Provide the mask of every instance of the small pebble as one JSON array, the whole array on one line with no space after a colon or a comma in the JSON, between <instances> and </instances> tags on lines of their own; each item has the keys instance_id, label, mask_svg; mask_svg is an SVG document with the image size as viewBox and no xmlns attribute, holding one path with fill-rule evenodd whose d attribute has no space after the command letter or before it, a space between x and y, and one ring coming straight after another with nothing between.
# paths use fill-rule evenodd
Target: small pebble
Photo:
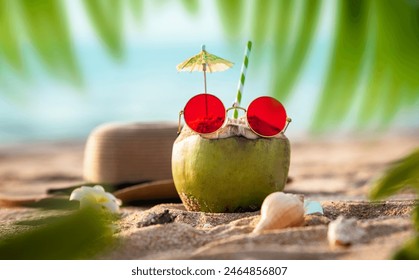
<instances>
[{"instance_id":1,"label":"small pebble","mask_svg":"<svg viewBox=\"0 0 419 280\"><path fill-rule=\"evenodd\" d=\"M347 219L340 215L337 219L329 223L328 231L327 235L330 246L334 247L339 246L349 246L359 242L365 234L365 230L361 228L357 225L357 220L353 218Z\"/></svg>"},{"instance_id":2,"label":"small pebble","mask_svg":"<svg viewBox=\"0 0 419 280\"><path fill-rule=\"evenodd\" d=\"M144 227L159 224L163 224L172 223L176 217L177 216L173 214L167 209L166 208L163 212L159 213L151 213L144 219L141 221L137 223L138 227Z\"/></svg>"}]
</instances>

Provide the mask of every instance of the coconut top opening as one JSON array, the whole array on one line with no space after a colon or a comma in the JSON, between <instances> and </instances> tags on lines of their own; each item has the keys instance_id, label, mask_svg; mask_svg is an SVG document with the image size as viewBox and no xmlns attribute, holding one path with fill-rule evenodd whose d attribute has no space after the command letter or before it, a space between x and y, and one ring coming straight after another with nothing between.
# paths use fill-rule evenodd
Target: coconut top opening
<instances>
[{"instance_id":1,"label":"coconut top opening","mask_svg":"<svg viewBox=\"0 0 419 280\"><path fill-rule=\"evenodd\" d=\"M232 137L243 137L249 139L256 140L254 139L265 138L258 135L251 130L248 126L245 117L241 117L237 119L228 118L226 124L222 128L217 131L213 133L205 134L200 134L201 137L207 139L222 139ZM178 141L180 141L187 137L194 135L200 135L191 129L186 125L184 125L182 130L179 136ZM285 138L285 136L282 132L270 138L276 138L278 139Z\"/></svg>"}]
</instances>

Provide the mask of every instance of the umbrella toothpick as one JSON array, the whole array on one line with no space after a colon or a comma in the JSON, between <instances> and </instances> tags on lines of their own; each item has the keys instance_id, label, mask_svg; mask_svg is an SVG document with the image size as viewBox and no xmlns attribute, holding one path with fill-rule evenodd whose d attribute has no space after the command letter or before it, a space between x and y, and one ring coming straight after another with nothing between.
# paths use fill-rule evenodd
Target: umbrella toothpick
<instances>
[{"instance_id":1,"label":"umbrella toothpick","mask_svg":"<svg viewBox=\"0 0 419 280\"><path fill-rule=\"evenodd\" d=\"M207 57L204 43L201 47L202 57L202 61L203 61L202 65L204 77L204 91L205 89L204 93L207 93L206 76Z\"/></svg>"},{"instance_id":2,"label":"umbrella toothpick","mask_svg":"<svg viewBox=\"0 0 419 280\"><path fill-rule=\"evenodd\" d=\"M177 65L177 71L202 71L204 74L204 93L207 93L207 89L206 74L207 71L211 72L215 72L222 71L226 70L233 66L233 63L229 61L217 56L207 52L205 49L205 45L201 45L201 52L196 55L189 58L183 62ZM206 110L208 110L207 107L206 103Z\"/></svg>"}]
</instances>

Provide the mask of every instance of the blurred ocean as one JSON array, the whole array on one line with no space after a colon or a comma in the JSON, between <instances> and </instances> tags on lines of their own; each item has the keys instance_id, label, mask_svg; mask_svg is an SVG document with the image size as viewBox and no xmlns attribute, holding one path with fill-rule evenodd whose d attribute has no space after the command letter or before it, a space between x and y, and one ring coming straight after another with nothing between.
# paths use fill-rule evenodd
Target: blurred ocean
<instances>
[{"instance_id":1,"label":"blurred ocean","mask_svg":"<svg viewBox=\"0 0 419 280\"><path fill-rule=\"evenodd\" d=\"M200 51L201 46L179 45L167 46L145 45L128 48L122 61L117 62L99 48L86 46L77 49L80 63L84 78L84 86L80 88L65 82L51 78L33 59L31 67L37 75L36 79L23 81L11 75L7 78L9 88L1 88L2 91L11 90L14 96L4 93L0 95L0 142L8 142L36 140L76 139L85 138L93 128L101 123L118 121L129 122L177 121L179 111L183 108L189 98L203 91L203 72L177 72L176 65L184 60ZM234 67L226 71L207 74L208 92L217 95L228 108L235 100L244 47L234 51L227 45L210 43L206 45L208 51L234 62ZM245 107L255 98L262 95L273 95L268 90L268 73L270 69L265 69L262 64L256 69L250 60L242 103ZM310 110L309 102L314 100L310 91L310 86L305 88L304 99L296 108L287 108L294 121L289 130L304 130L307 126L299 124L298 119L306 118Z\"/></svg>"},{"instance_id":2,"label":"blurred ocean","mask_svg":"<svg viewBox=\"0 0 419 280\"><path fill-rule=\"evenodd\" d=\"M200 51L200 45L179 44L167 46L141 44L143 45L128 48L122 61L118 62L109 57L102 48L85 46L77 49L80 63L84 78L84 86L80 88L65 82L50 77L33 60L31 66L37 74L36 79L23 81L11 75L7 77L9 89L13 90L14 95L0 94L0 143L43 140L84 139L93 128L105 122L143 122L166 121L177 122L178 114L189 98L203 91L203 72L177 72L176 65L184 60ZM305 134L309 128L323 74L321 61L327 60L327 47L319 44L307 64L308 66L290 100L280 100L285 106L289 115L294 119L287 133L293 135ZM224 72L211 73L207 75L208 91L221 99L226 107L232 104L236 95L244 47L233 51L229 45L212 42L206 45L208 51L234 62L234 67ZM271 65L270 61L260 62L255 67L250 59L242 103L245 108L255 97L274 94L269 91L269 73ZM400 127L407 126L418 127L418 120L403 121L413 114L405 111L406 116L401 115L395 126ZM351 129L351 124L349 120L340 130ZM4 86L0 90L7 91Z\"/></svg>"}]
</instances>

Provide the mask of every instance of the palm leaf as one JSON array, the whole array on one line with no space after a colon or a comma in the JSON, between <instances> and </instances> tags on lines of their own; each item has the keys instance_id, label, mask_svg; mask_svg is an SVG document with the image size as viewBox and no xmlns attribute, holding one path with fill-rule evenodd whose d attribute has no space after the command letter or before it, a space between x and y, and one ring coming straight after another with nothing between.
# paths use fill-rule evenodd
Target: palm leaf
<instances>
[{"instance_id":1,"label":"palm leaf","mask_svg":"<svg viewBox=\"0 0 419 280\"><path fill-rule=\"evenodd\" d=\"M24 67L22 59L21 51L18 40L16 34L18 31L15 24L14 19L16 15L16 12L13 1L7 0L0 0L0 58L3 58L6 62L16 70L21 73L24 71Z\"/></svg>"},{"instance_id":2,"label":"palm leaf","mask_svg":"<svg viewBox=\"0 0 419 280\"><path fill-rule=\"evenodd\" d=\"M122 36L122 24L123 20L122 16L123 10L123 2L118 0L100 1L102 0L87 0L83 2L89 15L93 25L103 41L105 45L112 55L117 58L121 58L123 53Z\"/></svg>"},{"instance_id":3,"label":"palm leaf","mask_svg":"<svg viewBox=\"0 0 419 280\"><path fill-rule=\"evenodd\" d=\"M141 19L141 18L143 14L143 9L144 5L143 0L130 0L129 3L129 8L134 16L138 19L137 20Z\"/></svg>"},{"instance_id":4,"label":"palm leaf","mask_svg":"<svg viewBox=\"0 0 419 280\"><path fill-rule=\"evenodd\" d=\"M316 130L320 130L331 125L335 126L341 122L347 114L350 108L349 106L355 98L355 92L361 78L362 68L364 65L363 59L368 42L368 23L370 6L368 1L337 1L337 25L335 33L335 39L331 62L325 84L318 105L313 124Z\"/></svg>"},{"instance_id":5,"label":"palm leaf","mask_svg":"<svg viewBox=\"0 0 419 280\"><path fill-rule=\"evenodd\" d=\"M290 95L292 88L295 84L301 73L304 65L303 65L309 53L310 47L314 37L320 12L321 0L314 0L312 1L304 2L299 9L300 9L299 13L300 15L297 28L293 31L300 35L296 39L294 43L288 48L292 50L282 64L279 58L275 59L278 65L277 69L272 69L276 72L276 77L272 81L271 87L276 96L281 99L285 99ZM282 39L279 32L277 41Z\"/></svg>"},{"instance_id":6,"label":"palm leaf","mask_svg":"<svg viewBox=\"0 0 419 280\"><path fill-rule=\"evenodd\" d=\"M380 178L371 190L369 195L371 199L382 199L395 194L405 189L410 188L415 189L419 194L419 149L418 149L408 155L392 167ZM416 236L404 244L402 248L397 251L393 258L396 259L419 259L419 234L416 232ZM416 205L413 211L413 220L416 231L419 230L419 205Z\"/></svg>"},{"instance_id":7,"label":"palm leaf","mask_svg":"<svg viewBox=\"0 0 419 280\"><path fill-rule=\"evenodd\" d=\"M416 237L408 241L402 248L397 251L393 257L394 259L399 260L418 260L419 258L419 236Z\"/></svg>"},{"instance_id":8,"label":"palm leaf","mask_svg":"<svg viewBox=\"0 0 419 280\"><path fill-rule=\"evenodd\" d=\"M381 114L381 118L386 117L387 120L391 120L394 113L394 107L402 103L397 101L402 99L404 93L415 96L414 100L418 100L419 96L418 94L419 82L417 76L419 57L417 50L419 46L418 32L419 26L415 20L418 11L418 7L411 6L407 1L390 1L386 2L378 1L373 1L375 13L377 19L375 48L374 53L374 74L370 84L370 91L366 93L359 117L360 121L366 122ZM395 89L386 94L385 91L388 87L384 89L380 87L386 80ZM383 107L374 105L382 98L384 99ZM408 86L411 92L397 90L404 86ZM387 108L387 110L378 111L383 108Z\"/></svg>"},{"instance_id":9,"label":"palm leaf","mask_svg":"<svg viewBox=\"0 0 419 280\"><path fill-rule=\"evenodd\" d=\"M182 2L184 6L190 13L195 14L198 12L199 8L199 4L198 0L182 0Z\"/></svg>"},{"instance_id":10,"label":"palm leaf","mask_svg":"<svg viewBox=\"0 0 419 280\"><path fill-rule=\"evenodd\" d=\"M335 31L331 36L334 42L329 65L321 92L313 123L314 131L320 131L335 128L348 118L349 114L355 114L359 126L365 126L376 123L389 124L401 109L410 106L419 100L419 80L417 76L419 69L419 7L410 1L401 1L357 0L355 1L336 1L336 11L337 25ZM266 52L265 45L273 41L274 47L269 56L272 63L271 92L280 99L286 99L293 91L310 52L310 47L317 38L315 31L323 11L320 7L324 1L253 1L252 33L255 39L255 44ZM245 24L239 22L240 17L225 19L227 15L244 8L233 1L220 1L218 7L229 37L242 32L242 28ZM259 61L258 48L254 48L255 58Z\"/></svg>"},{"instance_id":11,"label":"palm leaf","mask_svg":"<svg viewBox=\"0 0 419 280\"><path fill-rule=\"evenodd\" d=\"M47 68L50 72L73 81L78 85L81 81L81 77L72 47L68 28L61 2L53 0L22 0L14 4L19 5L22 12L22 18L25 29L37 53Z\"/></svg>"},{"instance_id":12,"label":"palm leaf","mask_svg":"<svg viewBox=\"0 0 419 280\"><path fill-rule=\"evenodd\" d=\"M220 15L221 20L224 25L227 34L229 34L231 39L237 38L238 32L242 27L242 17L244 13L243 6L243 1L239 0L227 0L229 1L221 0L217 0L218 11Z\"/></svg>"},{"instance_id":13,"label":"palm leaf","mask_svg":"<svg viewBox=\"0 0 419 280\"><path fill-rule=\"evenodd\" d=\"M273 61L272 66L272 78L274 79L278 76L277 71L282 67L281 63L288 53L287 48L290 39L293 35L293 20L297 20L293 15L293 11L295 11L297 1L280 1L278 5L273 4L271 8L276 12L274 16L271 21L273 25L273 29L272 38L274 45L274 51L270 55ZM267 32L263 28L258 32ZM268 40L269 36L265 38Z\"/></svg>"},{"instance_id":14,"label":"palm leaf","mask_svg":"<svg viewBox=\"0 0 419 280\"><path fill-rule=\"evenodd\" d=\"M16 233L1 237L0 242L0 259L29 260L80 259L86 259L94 257L98 254L114 244L113 231L109 224L110 220L93 209L85 209L69 214L60 215L59 217L46 219L45 218L35 221L20 222L19 225L37 225L33 228Z\"/></svg>"},{"instance_id":15,"label":"palm leaf","mask_svg":"<svg viewBox=\"0 0 419 280\"><path fill-rule=\"evenodd\" d=\"M260 1L256 2L253 9L252 30L252 35L253 41L261 44L259 48L263 48L266 46L262 45L265 43L268 32L259 32L265 29L265 30L269 29L271 17L274 12L273 8L275 3L280 3L275 0L267 0L265 1ZM219 8L222 9L222 7Z\"/></svg>"},{"instance_id":16,"label":"palm leaf","mask_svg":"<svg viewBox=\"0 0 419 280\"><path fill-rule=\"evenodd\" d=\"M39 59L52 76L68 80L77 85L82 84L82 75L75 54L63 2L59 0L0 0L0 66L0 70L5 67L1 64L5 62L18 72L20 76L25 75L27 71L23 58L23 52L28 51L22 49L21 45L27 45L28 38ZM90 18L100 37L111 54L118 59L122 56L122 5L126 2L118 1L107 1L89 0L83 2L87 8ZM129 6L136 15L140 15L142 0L132 0ZM5 82L0 80L1 86L6 87ZM6 92L15 92L10 87Z\"/></svg>"},{"instance_id":17,"label":"palm leaf","mask_svg":"<svg viewBox=\"0 0 419 280\"><path fill-rule=\"evenodd\" d=\"M370 199L381 199L397 193L398 192L408 187L413 188L419 191L419 148L404 158L385 173L385 174L375 185L372 189L370 193Z\"/></svg>"}]
</instances>

